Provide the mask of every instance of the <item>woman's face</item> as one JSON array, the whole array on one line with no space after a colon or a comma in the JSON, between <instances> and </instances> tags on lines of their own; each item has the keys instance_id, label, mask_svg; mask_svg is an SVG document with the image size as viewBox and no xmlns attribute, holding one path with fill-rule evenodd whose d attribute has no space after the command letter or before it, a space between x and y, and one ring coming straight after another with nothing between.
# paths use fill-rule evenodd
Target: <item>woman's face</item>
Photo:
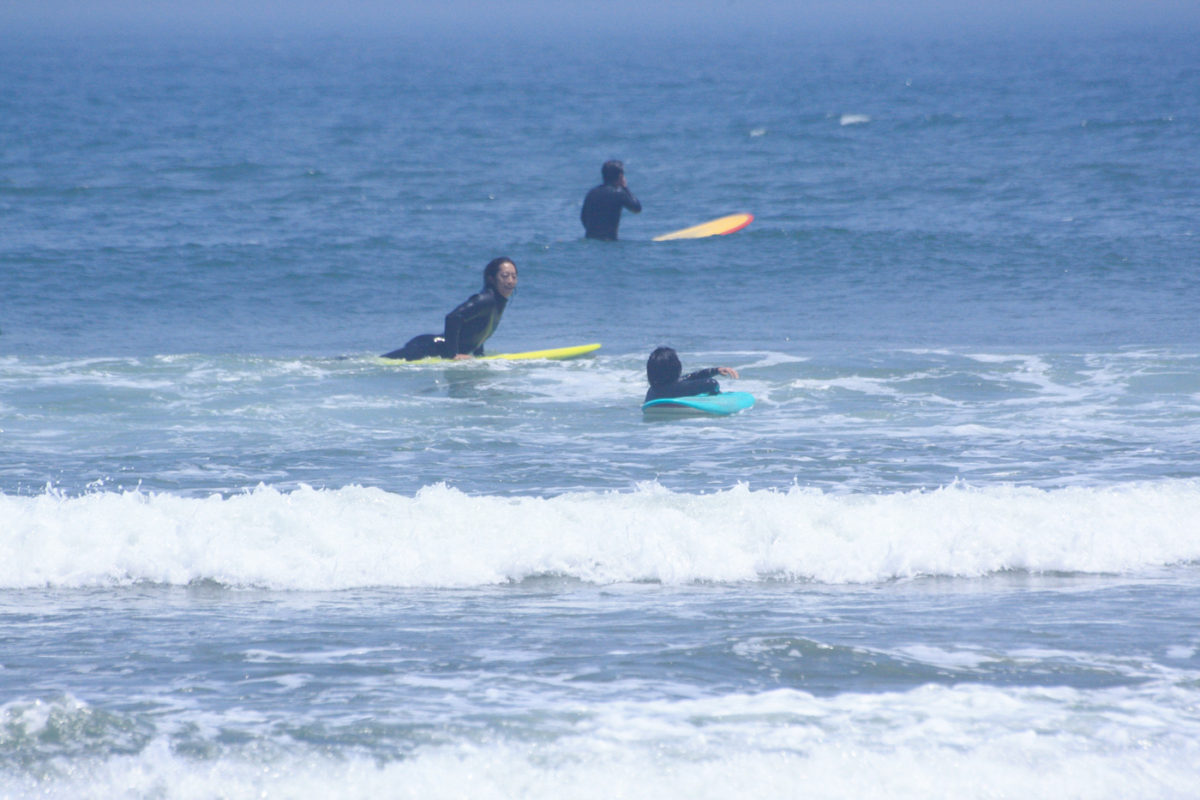
<instances>
[{"instance_id":1,"label":"woman's face","mask_svg":"<svg viewBox=\"0 0 1200 800\"><path fill-rule=\"evenodd\" d=\"M510 297L515 289L517 284L517 270L514 264L510 262L502 263L496 274L494 282L494 286L497 292L506 298Z\"/></svg>"}]
</instances>

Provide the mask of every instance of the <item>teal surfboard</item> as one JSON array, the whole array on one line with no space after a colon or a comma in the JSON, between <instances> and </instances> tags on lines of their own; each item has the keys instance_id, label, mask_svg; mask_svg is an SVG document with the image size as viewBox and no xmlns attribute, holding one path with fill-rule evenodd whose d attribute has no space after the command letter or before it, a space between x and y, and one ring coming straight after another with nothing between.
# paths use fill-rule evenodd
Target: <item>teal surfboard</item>
<instances>
[{"instance_id":1,"label":"teal surfboard","mask_svg":"<svg viewBox=\"0 0 1200 800\"><path fill-rule=\"evenodd\" d=\"M726 416L751 408L755 402L754 397L746 392L734 391L711 395L701 395L673 398L664 398L648 401L641 406L645 415L662 416L690 416L703 415Z\"/></svg>"}]
</instances>

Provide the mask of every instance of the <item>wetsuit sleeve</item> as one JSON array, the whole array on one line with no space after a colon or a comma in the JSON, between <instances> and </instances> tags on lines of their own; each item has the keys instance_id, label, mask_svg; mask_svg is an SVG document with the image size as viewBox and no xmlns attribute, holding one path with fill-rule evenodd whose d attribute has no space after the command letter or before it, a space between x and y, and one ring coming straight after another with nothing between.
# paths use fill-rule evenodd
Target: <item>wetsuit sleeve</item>
<instances>
[{"instance_id":1,"label":"wetsuit sleeve","mask_svg":"<svg viewBox=\"0 0 1200 800\"><path fill-rule=\"evenodd\" d=\"M490 313L492 304L491 299L488 295L481 293L473 296L450 312L445 319L444 337L446 341L444 345L448 354L446 357L452 358L459 353L462 327L469 321L486 314Z\"/></svg>"},{"instance_id":2,"label":"wetsuit sleeve","mask_svg":"<svg viewBox=\"0 0 1200 800\"><path fill-rule=\"evenodd\" d=\"M720 394L720 384L713 378L720 373L718 368L706 368L684 375L675 385L675 396L686 396Z\"/></svg>"},{"instance_id":3,"label":"wetsuit sleeve","mask_svg":"<svg viewBox=\"0 0 1200 800\"><path fill-rule=\"evenodd\" d=\"M642 205L640 202L626 186L622 190L622 195L621 200L624 207L634 213L640 213L642 210Z\"/></svg>"},{"instance_id":4,"label":"wetsuit sleeve","mask_svg":"<svg viewBox=\"0 0 1200 800\"><path fill-rule=\"evenodd\" d=\"M656 399L702 395L720 394L720 384L712 377L719 373L718 368L708 368L691 373L670 384L650 387L645 398L646 402Z\"/></svg>"}]
</instances>

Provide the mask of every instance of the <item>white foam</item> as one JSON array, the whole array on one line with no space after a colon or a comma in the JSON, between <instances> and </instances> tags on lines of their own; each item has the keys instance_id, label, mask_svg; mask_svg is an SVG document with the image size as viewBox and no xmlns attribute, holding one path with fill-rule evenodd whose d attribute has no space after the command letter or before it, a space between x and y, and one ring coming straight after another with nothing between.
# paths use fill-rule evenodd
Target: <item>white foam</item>
<instances>
[{"instance_id":1,"label":"white foam","mask_svg":"<svg viewBox=\"0 0 1200 800\"><path fill-rule=\"evenodd\" d=\"M87 798L119 796L177 798L231 797L572 798L654 797L695 799L741 797L888 798L985 797L1191 798L1200 794L1200 722L1196 692L1162 683L1141 687L1103 690L926 686L903 693L847 694L823 698L791 690L683 701L619 702L573 707L569 716L531 737L497 735L419 747L406 757L380 760L365 752L336 752L279 739L223 747L214 758L194 758L174 752L167 737L159 737L132 754L73 760L70 769L38 773L0 772L0 795Z\"/></svg>"},{"instance_id":2,"label":"white foam","mask_svg":"<svg viewBox=\"0 0 1200 800\"><path fill-rule=\"evenodd\" d=\"M1122 573L1200 560L1200 480L1176 480L1098 488L949 487L889 494L833 494L811 489L751 490L745 486L708 494L675 493L651 483L631 492L582 492L550 497L473 496L437 484L408 497L366 487L282 492L269 487L230 497L191 498L137 491L99 492L71 498L51 492L36 497L0 495L0 587L76 587L145 582L180 585L207 579L234 586L316 590L372 586L455 587L500 584L549 573L603 584L643 581L677 584L698 581L733 582L783 578L835 583L883 581L921 576L979 576L1004 570Z\"/></svg>"},{"instance_id":3,"label":"white foam","mask_svg":"<svg viewBox=\"0 0 1200 800\"><path fill-rule=\"evenodd\" d=\"M943 669L956 670L968 670L977 668L981 665L995 661L997 656L969 647L951 650L941 647L921 644L903 647L898 649L899 654L918 662L933 665Z\"/></svg>"}]
</instances>

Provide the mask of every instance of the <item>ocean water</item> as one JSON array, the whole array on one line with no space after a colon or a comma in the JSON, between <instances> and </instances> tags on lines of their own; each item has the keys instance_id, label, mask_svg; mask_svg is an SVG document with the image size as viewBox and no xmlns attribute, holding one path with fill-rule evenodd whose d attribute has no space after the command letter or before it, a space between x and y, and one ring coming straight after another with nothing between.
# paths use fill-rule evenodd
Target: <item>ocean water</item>
<instances>
[{"instance_id":1,"label":"ocean water","mask_svg":"<svg viewBox=\"0 0 1200 800\"><path fill-rule=\"evenodd\" d=\"M566 35L487 46L467 36L0 36L0 797L914 797L1195 798L1200 792L1200 42L1186 31L1064 36L807 37L783 31L695 38L650 34L601 43ZM516 260L521 282L488 349L496 353L601 341L596 355L573 361L386 367L374 357L440 325L444 313L478 288L484 263L500 254ZM732 365L757 405L737 417L646 421L640 412L646 354L661 343L678 348L686 368ZM578 210L604 159L621 158L645 212L623 218L619 243L582 241ZM657 234L740 210L757 218L728 238L652 243Z\"/></svg>"}]
</instances>

